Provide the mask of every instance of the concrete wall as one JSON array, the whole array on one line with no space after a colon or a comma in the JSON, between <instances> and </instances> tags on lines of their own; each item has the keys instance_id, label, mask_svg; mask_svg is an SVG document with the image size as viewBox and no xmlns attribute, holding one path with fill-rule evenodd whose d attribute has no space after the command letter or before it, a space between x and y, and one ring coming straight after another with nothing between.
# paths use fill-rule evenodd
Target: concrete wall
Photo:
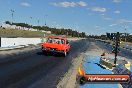
<instances>
[{"instance_id":1,"label":"concrete wall","mask_svg":"<svg viewBox=\"0 0 132 88\"><path fill-rule=\"evenodd\" d=\"M43 43L41 42L45 41L45 39L37 38L1 38L1 47L7 47L16 46L23 45L34 44Z\"/></svg>"},{"instance_id":2,"label":"concrete wall","mask_svg":"<svg viewBox=\"0 0 132 88\"><path fill-rule=\"evenodd\" d=\"M47 39L43 38L44 39L40 38L0 38L1 42L0 40L0 44L1 46L0 47L9 47L22 45L35 44L41 43L45 41ZM82 38L68 38L68 40L73 41L79 40L80 39L84 39Z\"/></svg>"}]
</instances>

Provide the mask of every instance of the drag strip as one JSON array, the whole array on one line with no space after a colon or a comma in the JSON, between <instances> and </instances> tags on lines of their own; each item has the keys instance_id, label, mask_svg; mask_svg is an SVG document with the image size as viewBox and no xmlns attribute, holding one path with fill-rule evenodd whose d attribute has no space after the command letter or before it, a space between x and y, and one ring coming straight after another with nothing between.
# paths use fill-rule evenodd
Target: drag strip
<instances>
[{"instance_id":1,"label":"drag strip","mask_svg":"<svg viewBox=\"0 0 132 88\"><path fill-rule=\"evenodd\" d=\"M77 41L71 42L71 50L68 56L65 57L49 55L47 56L44 55L39 47L29 52L25 52L11 55L3 57L0 57L0 88L55 88L58 82L63 75L67 72L71 65L72 61L79 53L84 51L88 48L89 44L88 40L84 39L83 40L79 40Z\"/></svg>"}]
</instances>

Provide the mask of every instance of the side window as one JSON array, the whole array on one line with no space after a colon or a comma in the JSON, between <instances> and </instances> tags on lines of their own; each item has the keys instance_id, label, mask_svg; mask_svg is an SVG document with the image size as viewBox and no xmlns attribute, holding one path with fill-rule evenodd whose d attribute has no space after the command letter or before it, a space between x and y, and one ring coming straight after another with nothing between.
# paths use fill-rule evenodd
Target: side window
<instances>
[{"instance_id":1,"label":"side window","mask_svg":"<svg viewBox=\"0 0 132 88\"><path fill-rule=\"evenodd\" d=\"M52 43L52 40L49 40L49 43Z\"/></svg>"},{"instance_id":2,"label":"side window","mask_svg":"<svg viewBox=\"0 0 132 88\"><path fill-rule=\"evenodd\" d=\"M66 40L66 44L69 44L69 42L70 41Z\"/></svg>"},{"instance_id":3,"label":"side window","mask_svg":"<svg viewBox=\"0 0 132 88\"><path fill-rule=\"evenodd\" d=\"M63 39L62 38L61 42L63 45L65 43Z\"/></svg>"},{"instance_id":4,"label":"side window","mask_svg":"<svg viewBox=\"0 0 132 88\"><path fill-rule=\"evenodd\" d=\"M52 43L54 41L50 38L48 38L47 42L50 43Z\"/></svg>"},{"instance_id":5,"label":"side window","mask_svg":"<svg viewBox=\"0 0 132 88\"><path fill-rule=\"evenodd\" d=\"M61 44L61 41L59 40L56 42L59 44Z\"/></svg>"}]
</instances>

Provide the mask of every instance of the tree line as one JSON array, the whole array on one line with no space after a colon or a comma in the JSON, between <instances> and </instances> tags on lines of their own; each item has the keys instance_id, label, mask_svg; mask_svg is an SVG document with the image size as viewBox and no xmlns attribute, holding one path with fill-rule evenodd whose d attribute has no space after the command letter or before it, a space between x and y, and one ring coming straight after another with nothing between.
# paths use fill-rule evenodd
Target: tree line
<instances>
[{"instance_id":1,"label":"tree line","mask_svg":"<svg viewBox=\"0 0 132 88\"><path fill-rule=\"evenodd\" d=\"M80 37L85 38L87 36L85 32L79 32L75 30L69 29L59 28L61 29L56 28L52 28L47 26L35 26L24 23L12 23L8 21L7 21L4 23L11 25L21 26L22 27L31 28L43 31L51 31L52 34L61 35L67 35L73 37Z\"/></svg>"},{"instance_id":2,"label":"tree line","mask_svg":"<svg viewBox=\"0 0 132 88\"><path fill-rule=\"evenodd\" d=\"M91 38L98 39L106 40L110 40L107 35L90 35L87 37ZM126 42L124 41L128 42L131 42L132 44L132 35L128 35L126 36L120 36L120 40Z\"/></svg>"}]
</instances>

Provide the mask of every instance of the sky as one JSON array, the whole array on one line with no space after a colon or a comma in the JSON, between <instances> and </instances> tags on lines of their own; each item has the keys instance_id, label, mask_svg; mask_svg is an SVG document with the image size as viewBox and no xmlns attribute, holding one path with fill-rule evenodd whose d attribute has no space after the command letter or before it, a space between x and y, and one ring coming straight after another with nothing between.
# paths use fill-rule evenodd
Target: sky
<instances>
[{"instance_id":1,"label":"sky","mask_svg":"<svg viewBox=\"0 0 132 88\"><path fill-rule=\"evenodd\" d=\"M66 28L70 28L76 30L80 32L87 32L85 33L92 35L90 34L99 35L104 34L107 32L127 32L132 34L132 0L0 0L0 23L7 21L19 22L26 23L34 25L45 25L45 22L48 27ZM12 17L12 13L14 14L13 19ZM10 11L13 10L14 12Z\"/></svg>"}]
</instances>

